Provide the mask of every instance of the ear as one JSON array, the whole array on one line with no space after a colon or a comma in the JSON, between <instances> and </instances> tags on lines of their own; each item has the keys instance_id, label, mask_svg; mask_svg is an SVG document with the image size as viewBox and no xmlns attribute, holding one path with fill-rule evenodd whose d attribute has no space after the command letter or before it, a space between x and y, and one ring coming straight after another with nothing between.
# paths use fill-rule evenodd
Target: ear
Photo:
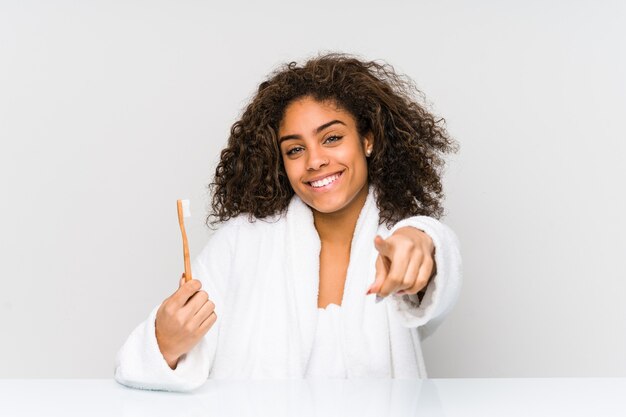
<instances>
[{"instance_id":1,"label":"ear","mask_svg":"<svg viewBox=\"0 0 626 417\"><path fill-rule=\"evenodd\" d=\"M364 152L366 156L370 156L372 151L373 151L374 141L374 137L372 132L370 130L363 138L363 140Z\"/></svg>"}]
</instances>

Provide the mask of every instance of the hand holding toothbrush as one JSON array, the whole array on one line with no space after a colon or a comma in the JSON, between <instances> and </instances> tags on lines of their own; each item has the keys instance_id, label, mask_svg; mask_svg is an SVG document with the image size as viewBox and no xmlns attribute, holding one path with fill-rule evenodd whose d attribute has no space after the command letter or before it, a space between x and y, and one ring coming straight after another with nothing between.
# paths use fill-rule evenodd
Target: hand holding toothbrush
<instances>
[{"instance_id":1,"label":"hand holding toothbrush","mask_svg":"<svg viewBox=\"0 0 626 417\"><path fill-rule=\"evenodd\" d=\"M178 290L164 301L158 309L155 323L157 343L165 360L172 369L176 368L179 358L193 348L216 322L215 305L208 297L207 293L201 289L201 282L192 278L187 238L184 225L184 217L190 217L189 200L177 200L178 218L183 240L183 252L185 273L181 277Z\"/></svg>"},{"instance_id":2,"label":"hand holding toothbrush","mask_svg":"<svg viewBox=\"0 0 626 417\"><path fill-rule=\"evenodd\" d=\"M171 369L175 369L179 359L194 347L210 329L216 321L215 305L208 297L207 291L201 290L201 282L193 279L186 282L184 273L179 282L179 289L164 301L158 309L155 324L157 341L162 354Z\"/></svg>"}]
</instances>

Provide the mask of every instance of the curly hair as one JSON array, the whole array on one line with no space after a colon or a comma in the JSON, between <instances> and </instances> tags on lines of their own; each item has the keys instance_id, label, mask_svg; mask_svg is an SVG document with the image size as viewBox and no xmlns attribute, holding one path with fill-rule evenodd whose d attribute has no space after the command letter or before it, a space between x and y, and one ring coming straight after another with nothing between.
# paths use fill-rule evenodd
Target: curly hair
<instances>
[{"instance_id":1,"label":"curly hair","mask_svg":"<svg viewBox=\"0 0 626 417\"><path fill-rule=\"evenodd\" d=\"M246 107L241 118L232 125L227 146L222 150L213 181L208 187L212 195L212 212L207 216L206 223L210 226L247 212L251 221L285 212L294 193L284 167L278 142L278 128L287 106L296 99L310 97L321 102L331 100L340 108L347 110L355 117L358 133L362 137L371 132L374 138L373 152L368 163L368 181L375 188L381 224L385 222L389 227L404 218L417 215L425 215L439 218L443 215L441 174L444 166L443 154L458 151L458 145L447 134L444 118L437 118L417 101L424 96L410 78L396 73L391 65L374 61L363 61L354 56L341 53L327 53L310 59L300 67L295 61L284 64L259 85L256 95Z\"/></svg>"}]
</instances>

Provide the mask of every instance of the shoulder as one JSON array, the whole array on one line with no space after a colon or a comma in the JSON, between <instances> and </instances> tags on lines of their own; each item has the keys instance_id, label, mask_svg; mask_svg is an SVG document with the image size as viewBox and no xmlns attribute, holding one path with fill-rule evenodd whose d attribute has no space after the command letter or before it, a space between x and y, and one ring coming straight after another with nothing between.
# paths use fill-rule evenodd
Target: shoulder
<instances>
[{"instance_id":1,"label":"shoulder","mask_svg":"<svg viewBox=\"0 0 626 417\"><path fill-rule=\"evenodd\" d=\"M221 240L225 239L230 240L234 243L239 237L250 237L254 235L261 235L272 232L278 226L284 222L284 216L276 215L269 216L265 218L259 218L253 217L246 213L231 218L219 224L217 228L212 234L210 239L216 239Z\"/></svg>"},{"instance_id":2,"label":"shoulder","mask_svg":"<svg viewBox=\"0 0 626 417\"><path fill-rule=\"evenodd\" d=\"M237 256L244 254L247 256L256 252L260 246L269 239L275 239L278 230L277 225L283 221L279 218L261 219L251 218L246 214L241 214L218 224L216 229L212 231L207 241L198 256L198 260L202 265L221 264L224 271L232 259Z\"/></svg>"},{"instance_id":3,"label":"shoulder","mask_svg":"<svg viewBox=\"0 0 626 417\"><path fill-rule=\"evenodd\" d=\"M448 225L433 217L427 216L419 215L406 218L399 221L390 227L383 224L379 227L379 231L388 236L392 235L397 230L403 227L415 227L425 232L431 236L445 236L445 241L453 243L457 245L460 243L456 234Z\"/></svg>"}]
</instances>

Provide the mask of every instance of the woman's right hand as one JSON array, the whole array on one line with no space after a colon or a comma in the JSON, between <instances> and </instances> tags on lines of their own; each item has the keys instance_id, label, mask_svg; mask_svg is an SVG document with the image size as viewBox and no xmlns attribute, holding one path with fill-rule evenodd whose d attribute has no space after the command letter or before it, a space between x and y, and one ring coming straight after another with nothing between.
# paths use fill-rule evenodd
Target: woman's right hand
<instances>
[{"instance_id":1,"label":"woman's right hand","mask_svg":"<svg viewBox=\"0 0 626 417\"><path fill-rule=\"evenodd\" d=\"M193 348L216 322L217 318L214 309L216 305L208 298L208 294L202 290L200 281L193 279L185 283L183 273L177 291L165 300L157 311L155 326L157 342L161 352L171 369L176 369L179 358Z\"/></svg>"}]
</instances>

